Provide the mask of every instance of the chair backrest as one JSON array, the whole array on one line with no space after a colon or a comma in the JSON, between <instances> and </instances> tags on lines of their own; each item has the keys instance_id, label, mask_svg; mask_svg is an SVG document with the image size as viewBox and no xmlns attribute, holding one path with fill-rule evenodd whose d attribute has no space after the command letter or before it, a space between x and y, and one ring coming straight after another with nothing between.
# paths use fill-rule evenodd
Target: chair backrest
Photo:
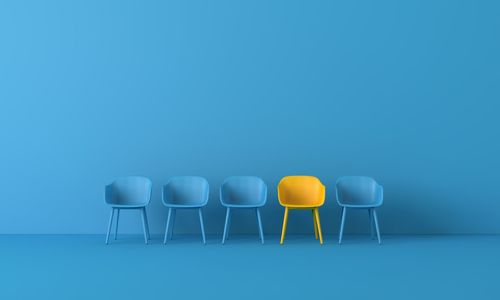
<instances>
[{"instance_id":1,"label":"chair backrest","mask_svg":"<svg viewBox=\"0 0 500 300\"><path fill-rule=\"evenodd\" d=\"M318 178L311 176L287 176L282 178L278 185L278 199L281 205L293 207L317 207L323 205L325 198L325 187Z\"/></svg>"},{"instance_id":2,"label":"chair backrest","mask_svg":"<svg viewBox=\"0 0 500 300\"><path fill-rule=\"evenodd\" d=\"M209 185L207 180L203 177L191 176L180 176L171 178L163 187L162 196L162 200L165 205L201 206L203 206L207 204L209 196Z\"/></svg>"},{"instance_id":3,"label":"chair backrest","mask_svg":"<svg viewBox=\"0 0 500 300\"><path fill-rule=\"evenodd\" d=\"M226 179L221 186L220 193L220 200L223 205L246 206L264 206L267 200L267 186L261 178L250 176L234 176Z\"/></svg>"},{"instance_id":4,"label":"chair backrest","mask_svg":"<svg viewBox=\"0 0 500 300\"><path fill-rule=\"evenodd\" d=\"M148 205L151 199L152 183L150 179L144 177L136 176L131 176L129 177L124 177L116 179L115 181L106 187L106 191L105 195L106 203L114 205Z\"/></svg>"},{"instance_id":5,"label":"chair backrest","mask_svg":"<svg viewBox=\"0 0 500 300\"><path fill-rule=\"evenodd\" d=\"M346 176L338 179L336 185L336 196L338 204L341 205L378 206L382 204L383 198L383 192L382 188L373 178L362 176Z\"/></svg>"}]
</instances>

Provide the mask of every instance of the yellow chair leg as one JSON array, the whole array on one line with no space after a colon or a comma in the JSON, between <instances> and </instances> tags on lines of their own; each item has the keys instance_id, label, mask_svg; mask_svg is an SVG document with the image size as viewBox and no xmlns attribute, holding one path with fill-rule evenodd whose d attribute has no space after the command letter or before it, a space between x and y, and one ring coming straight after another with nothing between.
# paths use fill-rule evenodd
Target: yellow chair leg
<instances>
[{"instance_id":1,"label":"yellow chair leg","mask_svg":"<svg viewBox=\"0 0 500 300\"><path fill-rule=\"evenodd\" d=\"M288 214L289 210L288 207L285 207L284 217L283 222L282 232L280 244L283 244L286 232L287 222L288 218Z\"/></svg>"},{"instance_id":2,"label":"yellow chair leg","mask_svg":"<svg viewBox=\"0 0 500 300\"><path fill-rule=\"evenodd\" d=\"M317 226L316 218L315 215L314 210L315 209L311 210L313 218L314 226L315 239L318 239L318 235Z\"/></svg>"},{"instance_id":3,"label":"yellow chair leg","mask_svg":"<svg viewBox=\"0 0 500 300\"><path fill-rule=\"evenodd\" d=\"M323 244L323 239L322 234L320 221L319 212L318 208L315 208L314 211L316 218L317 228L320 241L320 244Z\"/></svg>"}]
</instances>

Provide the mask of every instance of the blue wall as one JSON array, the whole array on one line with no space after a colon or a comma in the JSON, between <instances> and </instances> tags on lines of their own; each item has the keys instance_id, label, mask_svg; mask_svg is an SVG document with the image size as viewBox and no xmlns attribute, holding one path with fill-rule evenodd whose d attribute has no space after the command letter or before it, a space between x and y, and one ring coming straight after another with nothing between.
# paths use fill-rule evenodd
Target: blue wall
<instances>
[{"instance_id":1,"label":"blue wall","mask_svg":"<svg viewBox=\"0 0 500 300\"><path fill-rule=\"evenodd\" d=\"M282 175L307 174L317 175L327 186L327 204L321 211L324 232L333 233L338 231L339 211L334 202L332 185L340 175L360 174L372 176L385 186L385 203L379 215L383 233L500 233L500 123L499 119L500 99L500 1L413 0L407 1L268 1L184 1L33 1L3 0L0 9L0 233L104 233L109 211L103 203L103 186L117 176L139 174L154 179L154 196L149 210L152 230L162 232L167 211L160 204L160 187L172 175L202 175L211 183L211 196L205 216L209 233L222 232L224 210L219 206L218 187L226 175L260 175L269 185L269 203L264 212L265 231L279 233L283 209L277 204L275 187ZM289 233L313 232L309 213L293 212L290 221ZM241 212L234 222L234 232L257 233L253 214ZM199 232L195 213L186 213L178 218L177 232ZM365 213L353 214L347 227L348 232L366 232L368 224ZM139 214L123 214L123 232L140 232Z\"/></svg>"}]
</instances>

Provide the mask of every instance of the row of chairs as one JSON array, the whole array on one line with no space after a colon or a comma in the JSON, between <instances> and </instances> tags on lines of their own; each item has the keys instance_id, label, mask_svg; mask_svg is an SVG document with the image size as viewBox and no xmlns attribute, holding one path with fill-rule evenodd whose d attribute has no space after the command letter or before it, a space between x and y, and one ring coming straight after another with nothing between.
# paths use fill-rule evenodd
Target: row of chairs
<instances>
[{"instance_id":1,"label":"row of chairs","mask_svg":"<svg viewBox=\"0 0 500 300\"><path fill-rule=\"evenodd\" d=\"M315 237L323 245L323 239L319 213L319 209L325 202L325 187L318 178L311 176L285 176L278 184L278 201L285 209L280 244L284 244L289 211L299 209L311 210L312 214ZM164 238L164 245L168 239L172 239L176 213L180 209L197 209L201 228L203 243L206 243L202 209L208 202L209 196L209 184L205 178L194 176L172 177L162 188L162 202L168 209L167 219ZM342 214L339 237L339 244L342 239L347 209L367 209L370 221L371 233L373 239L375 229L379 244L381 243L376 210L383 202L383 188L373 178L361 176L347 176L338 179L336 185L336 199L342 210ZM250 209L255 210L261 242L265 243L260 210L267 202L267 186L261 178L250 176L235 176L225 179L220 188L220 202L226 209L225 223L222 239L222 245L226 242L229 232L232 210L237 209ZM147 244L150 238L146 207L150 203L152 188L152 181L146 177L121 177L105 187L105 202L111 206L111 211L106 238L107 245L116 213L116 221L114 238L117 238L120 209L136 209L141 210L145 243Z\"/></svg>"}]
</instances>

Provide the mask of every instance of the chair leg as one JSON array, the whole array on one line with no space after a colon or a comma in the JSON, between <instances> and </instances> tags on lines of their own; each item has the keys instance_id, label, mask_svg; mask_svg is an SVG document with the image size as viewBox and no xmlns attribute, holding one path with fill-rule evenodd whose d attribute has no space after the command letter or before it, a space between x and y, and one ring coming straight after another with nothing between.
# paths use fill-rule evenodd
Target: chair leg
<instances>
[{"instance_id":1,"label":"chair leg","mask_svg":"<svg viewBox=\"0 0 500 300\"><path fill-rule=\"evenodd\" d=\"M150 236L149 223L147 215L146 207L144 207L143 210L144 210L144 214L146 227L147 237L149 241L151 239Z\"/></svg>"},{"instance_id":2,"label":"chair leg","mask_svg":"<svg viewBox=\"0 0 500 300\"><path fill-rule=\"evenodd\" d=\"M284 242L284 238L285 238L287 224L288 218L289 208L287 207L285 207L285 209L283 223L281 238L280 242L281 246Z\"/></svg>"},{"instance_id":3,"label":"chair leg","mask_svg":"<svg viewBox=\"0 0 500 300\"><path fill-rule=\"evenodd\" d=\"M172 223L170 235L169 239L172 240L173 236L175 223L176 215L176 209L174 209L176 208L172 209Z\"/></svg>"},{"instance_id":4,"label":"chair leg","mask_svg":"<svg viewBox=\"0 0 500 300\"><path fill-rule=\"evenodd\" d=\"M165 230L165 234L163 243L166 244L167 239L169 230L170 219L171 217L172 208L169 208L167 218L166 226Z\"/></svg>"},{"instance_id":5,"label":"chair leg","mask_svg":"<svg viewBox=\"0 0 500 300\"><path fill-rule=\"evenodd\" d=\"M377 216L376 211L377 210L373 209L373 215L375 226L376 231L378 240L378 243L381 244L381 241L379 229Z\"/></svg>"},{"instance_id":6,"label":"chair leg","mask_svg":"<svg viewBox=\"0 0 500 300\"><path fill-rule=\"evenodd\" d=\"M323 243L323 239L321 227L320 221L319 210L320 209L316 208L314 210L315 216L317 227L320 242L321 246Z\"/></svg>"},{"instance_id":7,"label":"chair leg","mask_svg":"<svg viewBox=\"0 0 500 300\"><path fill-rule=\"evenodd\" d=\"M318 239L318 235L317 226L316 218L315 215L314 210L315 209L311 210L313 218L313 222L314 228L315 239Z\"/></svg>"},{"instance_id":8,"label":"chair leg","mask_svg":"<svg viewBox=\"0 0 500 300\"><path fill-rule=\"evenodd\" d=\"M205 235L204 225L203 221L202 212L201 208L198 210L200 223L202 236L203 239L203 243L206 244L206 240Z\"/></svg>"},{"instance_id":9,"label":"chair leg","mask_svg":"<svg viewBox=\"0 0 500 300\"><path fill-rule=\"evenodd\" d=\"M341 244L342 240L344 227L346 215L347 209L346 207L342 207L342 216L340 229L339 236L339 244Z\"/></svg>"},{"instance_id":10,"label":"chair leg","mask_svg":"<svg viewBox=\"0 0 500 300\"><path fill-rule=\"evenodd\" d=\"M226 215L224 229L223 233L222 244L225 244L225 240L226 240L229 228L228 229L230 214L230 209L228 206L226 210Z\"/></svg>"},{"instance_id":11,"label":"chair leg","mask_svg":"<svg viewBox=\"0 0 500 300\"><path fill-rule=\"evenodd\" d=\"M116 222L115 229L114 240L117 240L118 226L119 223L120 209L116 209L117 213Z\"/></svg>"},{"instance_id":12,"label":"chair leg","mask_svg":"<svg viewBox=\"0 0 500 300\"><path fill-rule=\"evenodd\" d=\"M374 226L373 222L372 209L368 209L369 220L370 224L370 236L373 241L374 238Z\"/></svg>"},{"instance_id":13,"label":"chair leg","mask_svg":"<svg viewBox=\"0 0 500 300\"><path fill-rule=\"evenodd\" d=\"M112 207L110 216L109 220L108 229L106 237L105 244L108 244L109 242L109 236L111 231L112 223L114 216L115 209L113 208Z\"/></svg>"},{"instance_id":14,"label":"chair leg","mask_svg":"<svg viewBox=\"0 0 500 300\"><path fill-rule=\"evenodd\" d=\"M264 244L264 238L263 229L262 225L260 212L259 208L256 208L256 212L259 229L259 232L261 240L261 243Z\"/></svg>"},{"instance_id":15,"label":"chair leg","mask_svg":"<svg viewBox=\"0 0 500 300\"><path fill-rule=\"evenodd\" d=\"M148 244L148 241L146 227L145 210L143 209L142 208L141 213L143 226L143 230L144 236L145 244Z\"/></svg>"}]
</instances>

